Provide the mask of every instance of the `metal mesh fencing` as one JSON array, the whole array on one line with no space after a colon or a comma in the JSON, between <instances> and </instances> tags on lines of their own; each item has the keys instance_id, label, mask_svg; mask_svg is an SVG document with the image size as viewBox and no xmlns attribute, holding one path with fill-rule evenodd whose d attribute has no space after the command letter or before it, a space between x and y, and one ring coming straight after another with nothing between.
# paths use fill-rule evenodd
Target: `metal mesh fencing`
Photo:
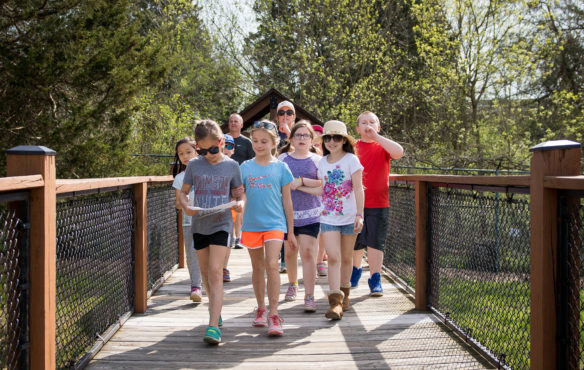
<instances>
[{"instance_id":1,"label":"metal mesh fencing","mask_svg":"<svg viewBox=\"0 0 584 370\"><path fill-rule=\"evenodd\" d=\"M497 192L456 189L432 186L429 197L430 256L431 292L429 301L432 308L449 323L461 330L467 339L497 358L501 365L519 369L529 369L530 317L530 224L528 196L510 193L502 194Z\"/></svg>"},{"instance_id":2,"label":"metal mesh fencing","mask_svg":"<svg viewBox=\"0 0 584 370\"><path fill-rule=\"evenodd\" d=\"M178 214L175 205L175 190L168 184L163 185L149 186L147 194L148 253L148 290L155 290L157 285L161 280L166 272L172 269L178 262Z\"/></svg>"},{"instance_id":3,"label":"metal mesh fencing","mask_svg":"<svg viewBox=\"0 0 584 370\"><path fill-rule=\"evenodd\" d=\"M584 369L584 264L584 193L564 192L560 196L559 202L560 206L560 218L558 254L558 274L559 278L557 299L556 304L558 312L558 359L558 368L565 369Z\"/></svg>"},{"instance_id":4,"label":"metal mesh fencing","mask_svg":"<svg viewBox=\"0 0 584 370\"><path fill-rule=\"evenodd\" d=\"M122 190L79 196L57 198L57 252L56 345L57 349L56 360L58 368L74 367L109 326L116 323L122 315L133 309L134 291L134 260L133 256L134 238L133 190Z\"/></svg>"},{"instance_id":5,"label":"metal mesh fencing","mask_svg":"<svg viewBox=\"0 0 584 370\"><path fill-rule=\"evenodd\" d=\"M4 193L0 199L0 347L0 369L25 369L29 367L28 358L29 327L28 302L29 295L28 284L28 239L27 226L28 202L20 199L27 196L20 192L21 195L12 196ZM10 206L5 202L10 202Z\"/></svg>"},{"instance_id":6,"label":"metal mesh fencing","mask_svg":"<svg viewBox=\"0 0 584 370\"><path fill-rule=\"evenodd\" d=\"M414 291L415 285L416 231L415 192L415 186L395 183L391 183L389 192L390 200L389 216L387 234L385 241L384 258L384 265L401 279Z\"/></svg>"}]
</instances>

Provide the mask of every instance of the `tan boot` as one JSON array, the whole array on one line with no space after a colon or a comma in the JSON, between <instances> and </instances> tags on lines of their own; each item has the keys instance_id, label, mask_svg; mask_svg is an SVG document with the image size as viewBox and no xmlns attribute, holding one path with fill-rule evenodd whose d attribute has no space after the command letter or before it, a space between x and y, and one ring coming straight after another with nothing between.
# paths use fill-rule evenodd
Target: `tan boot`
<instances>
[{"instance_id":1,"label":"tan boot","mask_svg":"<svg viewBox=\"0 0 584 370\"><path fill-rule=\"evenodd\" d=\"M325 314L325 317L335 320L341 319L343 315L342 301L345 294L340 290L335 290L330 292L328 296L330 308L328 310Z\"/></svg>"},{"instance_id":2,"label":"tan boot","mask_svg":"<svg viewBox=\"0 0 584 370\"><path fill-rule=\"evenodd\" d=\"M351 287L342 287L340 288L343 293L344 293L344 297L342 303L343 312L344 311L346 311L350 309L350 301L349 296Z\"/></svg>"}]
</instances>

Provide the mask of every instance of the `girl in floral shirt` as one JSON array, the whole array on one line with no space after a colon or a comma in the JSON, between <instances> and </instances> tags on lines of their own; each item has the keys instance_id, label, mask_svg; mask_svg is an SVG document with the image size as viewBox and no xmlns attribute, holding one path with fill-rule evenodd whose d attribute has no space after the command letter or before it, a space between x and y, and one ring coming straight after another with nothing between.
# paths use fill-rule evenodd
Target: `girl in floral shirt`
<instances>
[{"instance_id":1,"label":"girl in floral shirt","mask_svg":"<svg viewBox=\"0 0 584 370\"><path fill-rule=\"evenodd\" d=\"M352 267L352 255L356 237L363 227L364 193L362 183L362 173L363 167L355 154L354 145L355 139L348 135L345 124L340 121L333 120L325 123L322 139L324 157L318 162L318 177L323 180L321 224L320 229L328 257L328 276L330 292L328 297L330 307L324 316L336 320L342 318L343 312L350 308L349 296Z\"/></svg>"}]
</instances>

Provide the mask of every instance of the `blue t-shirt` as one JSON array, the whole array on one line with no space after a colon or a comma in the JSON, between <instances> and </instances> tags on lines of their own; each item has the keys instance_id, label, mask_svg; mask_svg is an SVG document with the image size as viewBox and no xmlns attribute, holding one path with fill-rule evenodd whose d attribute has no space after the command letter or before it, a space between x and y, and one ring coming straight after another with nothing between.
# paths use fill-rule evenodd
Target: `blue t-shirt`
<instances>
[{"instance_id":1,"label":"blue t-shirt","mask_svg":"<svg viewBox=\"0 0 584 370\"><path fill-rule=\"evenodd\" d=\"M293 181L292 173L286 164L274 159L268 166L263 166L256 163L255 158L242 163L241 168L242 180L245 188L247 200L244 211L242 229L244 231L260 231L279 230L287 233L287 225L282 200L282 192L281 188Z\"/></svg>"}]
</instances>

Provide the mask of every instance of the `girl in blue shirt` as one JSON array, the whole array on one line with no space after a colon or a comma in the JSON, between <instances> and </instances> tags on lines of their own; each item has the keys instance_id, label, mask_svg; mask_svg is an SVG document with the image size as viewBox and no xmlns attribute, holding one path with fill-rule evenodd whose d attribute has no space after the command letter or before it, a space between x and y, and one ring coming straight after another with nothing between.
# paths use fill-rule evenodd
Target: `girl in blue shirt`
<instances>
[{"instance_id":1,"label":"girl in blue shirt","mask_svg":"<svg viewBox=\"0 0 584 370\"><path fill-rule=\"evenodd\" d=\"M268 336L278 336L283 334L282 324L283 320L278 316L278 305L280 289L280 277L278 267L278 258L284 235L288 230L293 230L293 212L290 188L290 184L293 180L291 172L286 164L277 160L274 155L279 140L275 123L267 121L256 121L251 132L252 146L256 157L241 164L241 172L247 200L243 217L241 242L248 250L252 265L252 282L258 306L252 326L268 326ZM265 291L266 287L265 277L266 271L269 306L269 312L266 319ZM296 249L297 245L293 233L288 233L288 241L291 248Z\"/></svg>"}]
</instances>

